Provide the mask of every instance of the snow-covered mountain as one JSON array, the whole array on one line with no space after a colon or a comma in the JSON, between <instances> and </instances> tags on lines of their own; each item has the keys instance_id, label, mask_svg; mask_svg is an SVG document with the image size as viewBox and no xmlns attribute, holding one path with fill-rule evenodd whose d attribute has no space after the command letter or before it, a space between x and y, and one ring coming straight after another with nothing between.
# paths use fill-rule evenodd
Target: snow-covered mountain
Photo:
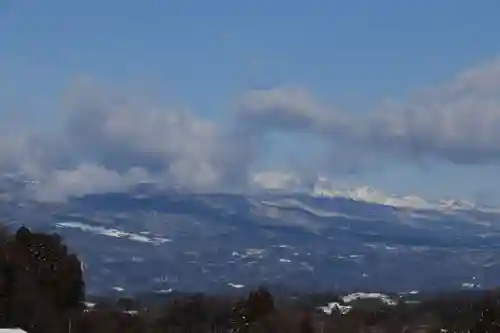
<instances>
[{"instance_id":1,"label":"snow-covered mountain","mask_svg":"<svg viewBox=\"0 0 500 333\"><path fill-rule=\"evenodd\" d=\"M408 195L388 194L369 186L347 186L331 180L329 178L320 176L311 182L304 182L300 177L293 173L276 171L271 170L256 174L252 180L255 185L270 192L283 194L290 193L307 193L315 197L347 198L356 201L378 204L395 207L415 209L448 211L463 210L472 210L493 211L500 212L500 209L478 205L469 201L457 199L428 200L424 198L414 195Z\"/></svg>"},{"instance_id":2,"label":"snow-covered mountain","mask_svg":"<svg viewBox=\"0 0 500 333\"><path fill-rule=\"evenodd\" d=\"M326 177L319 176L312 182L305 182L293 173L272 170L258 173L251 180L253 184L269 193L285 195L303 193L316 197L344 198L356 201L395 207L425 210L456 211L475 210L500 213L500 208L490 206L480 205L469 201L456 198L449 198L438 200L430 200L414 195L389 194L369 186L348 186L339 184ZM27 178L21 174L4 174L0 183L0 200L6 200L14 194L18 197L23 194L32 194L36 188L40 185L40 181ZM135 193L139 189L147 189L151 191L156 191L155 183L141 182L132 189ZM8 190L1 191L2 186L8 185ZM138 193L142 197L145 193ZM25 191L20 191L21 186Z\"/></svg>"},{"instance_id":3,"label":"snow-covered mountain","mask_svg":"<svg viewBox=\"0 0 500 333\"><path fill-rule=\"evenodd\" d=\"M500 212L488 211L456 201L430 202L412 197L386 196L370 188L340 189L317 186L314 193L284 191L247 194L196 194L177 191L163 191L150 184L143 184L124 193L105 193L81 196L62 203L43 203L23 196L22 188L36 186L12 178L0 183L0 193L6 194L0 201L0 218L9 227L16 228L23 224L34 229L60 233L84 262L87 287L90 293L182 290L193 291L243 291L262 283L312 291L336 288L349 292L362 289L392 291L474 287L492 287L500 284Z\"/></svg>"},{"instance_id":4,"label":"snow-covered mountain","mask_svg":"<svg viewBox=\"0 0 500 333\"><path fill-rule=\"evenodd\" d=\"M437 201L430 201L414 195L399 196L394 194L387 194L368 186L353 187L353 188L337 186L328 179L321 176L314 185L310 195L322 197L341 197L363 202L380 204L389 206L431 210L433 209L446 211L455 210L467 210L476 209L481 210L484 208L468 201L455 199L444 199Z\"/></svg>"}]
</instances>

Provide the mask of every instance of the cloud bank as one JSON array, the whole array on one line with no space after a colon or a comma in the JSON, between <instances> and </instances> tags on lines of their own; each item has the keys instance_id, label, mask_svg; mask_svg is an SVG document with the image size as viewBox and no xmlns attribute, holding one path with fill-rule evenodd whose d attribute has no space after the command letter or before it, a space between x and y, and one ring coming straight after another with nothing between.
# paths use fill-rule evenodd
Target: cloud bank
<instances>
[{"instance_id":1,"label":"cloud bank","mask_svg":"<svg viewBox=\"0 0 500 333\"><path fill-rule=\"evenodd\" d=\"M348 117L349 113L323 106L304 89L285 87L250 92L242 100L239 116L253 127L266 131L307 132L321 137L331 146L342 144L367 154L372 153L383 154L387 157L398 158L439 159L462 165L474 165L500 162L500 58L458 74L450 82L415 93L407 101L386 103L374 109L372 113L363 118Z\"/></svg>"},{"instance_id":2,"label":"cloud bank","mask_svg":"<svg viewBox=\"0 0 500 333\"><path fill-rule=\"evenodd\" d=\"M232 190L243 190L255 185L281 188L302 182L287 175L268 171L256 176L259 164L266 154L265 138L271 133L304 134L315 137L324 143L324 156L326 161L343 160L352 165L361 164L368 156L386 160L440 160L462 165L498 164L500 160L500 58L457 74L450 82L414 93L408 100L387 103L377 106L367 115L355 117L347 111L324 104L305 88L294 86L275 87L270 89L249 91L236 98L234 117L228 126L204 119L185 109L159 107L151 102L113 93L109 90L95 87L74 89L67 97L65 126L53 133L35 133L13 136L0 136L0 170L7 172L19 172L41 181L34 195L41 200L63 200L68 197L112 191L124 191L142 181L153 181L165 187L180 187L195 191ZM305 145L300 153L309 156Z\"/></svg>"},{"instance_id":3,"label":"cloud bank","mask_svg":"<svg viewBox=\"0 0 500 333\"><path fill-rule=\"evenodd\" d=\"M47 134L30 134L16 137L2 138L0 145L0 168L5 172L20 172L30 178L39 180L41 184L37 188L36 197L41 200L62 200L70 196L79 196L90 193L102 193L112 191L123 191L140 182L154 182L164 187L179 187L197 191L238 188L244 185L251 156L251 149L243 139L211 122L198 117L186 109L159 108L148 103L112 93L105 89L88 89L82 88L82 92L73 91L67 100L65 126L58 132Z\"/></svg>"}]
</instances>

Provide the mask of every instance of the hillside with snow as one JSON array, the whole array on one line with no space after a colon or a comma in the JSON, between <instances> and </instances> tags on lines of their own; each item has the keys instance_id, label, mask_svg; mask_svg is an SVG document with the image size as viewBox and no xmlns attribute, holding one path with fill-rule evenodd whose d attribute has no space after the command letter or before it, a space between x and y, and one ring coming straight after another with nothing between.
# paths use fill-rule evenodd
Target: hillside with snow
<instances>
[{"instance_id":1,"label":"hillside with snow","mask_svg":"<svg viewBox=\"0 0 500 333\"><path fill-rule=\"evenodd\" d=\"M147 290L163 293L181 290L242 293L260 283L298 290L380 290L396 292L408 290L475 289L500 285L500 215L497 211L459 201L430 202L416 197L388 196L367 187L344 189L317 184L313 192L269 191L250 194L196 194L177 191L166 191L144 184L124 193L95 194L72 198L64 203L39 202L23 195L23 187L36 185L11 180L0 183L0 193L4 193L0 205L0 214L8 227L16 228L22 225L38 230L60 233L84 261L84 272L89 292L120 294Z\"/></svg>"},{"instance_id":2,"label":"hillside with snow","mask_svg":"<svg viewBox=\"0 0 500 333\"><path fill-rule=\"evenodd\" d=\"M438 210L461 210L482 209L487 207L480 207L469 201L453 199L444 199L437 201L429 201L423 198L413 195L400 196L393 194L389 195L368 186L352 187L354 188L344 187L337 187L330 181L326 178L320 177L313 187L311 195L322 197L338 197L347 198L352 200L378 204L396 207L401 207L417 209Z\"/></svg>"},{"instance_id":3,"label":"hillside with snow","mask_svg":"<svg viewBox=\"0 0 500 333\"><path fill-rule=\"evenodd\" d=\"M316 197L346 198L351 200L382 205L405 208L449 211L458 210L479 210L500 212L498 208L481 205L465 200L446 198L439 200L430 200L411 194L402 195L398 194L389 194L366 185L360 186L349 186L335 182L328 178L320 176L310 183L305 183L292 173L281 172L277 171L266 171L257 174L253 180L257 187L273 193L306 193Z\"/></svg>"}]
</instances>

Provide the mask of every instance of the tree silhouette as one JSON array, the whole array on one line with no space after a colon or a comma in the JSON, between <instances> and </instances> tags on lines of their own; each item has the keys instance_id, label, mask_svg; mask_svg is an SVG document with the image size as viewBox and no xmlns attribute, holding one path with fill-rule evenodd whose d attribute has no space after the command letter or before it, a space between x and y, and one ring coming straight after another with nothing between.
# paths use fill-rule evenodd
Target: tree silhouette
<instances>
[{"instance_id":1,"label":"tree silhouette","mask_svg":"<svg viewBox=\"0 0 500 333\"><path fill-rule=\"evenodd\" d=\"M264 287L259 287L256 291L252 291L249 296L246 302L248 317L250 321L254 321L266 316L272 313L275 309L274 299L270 292Z\"/></svg>"},{"instance_id":2,"label":"tree silhouette","mask_svg":"<svg viewBox=\"0 0 500 333\"><path fill-rule=\"evenodd\" d=\"M0 243L1 254L0 259L0 293L2 298L0 304L2 308L4 325L22 327L32 332L46 332L55 333L61 330L65 322L60 319L70 316L72 311L81 309L84 298L84 286L81 268L81 264L76 255L68 254L67 247L63 244L60 236L56 234L32 233L27 227L20 227L14 237Z\"/></svg>"}]
</instances>

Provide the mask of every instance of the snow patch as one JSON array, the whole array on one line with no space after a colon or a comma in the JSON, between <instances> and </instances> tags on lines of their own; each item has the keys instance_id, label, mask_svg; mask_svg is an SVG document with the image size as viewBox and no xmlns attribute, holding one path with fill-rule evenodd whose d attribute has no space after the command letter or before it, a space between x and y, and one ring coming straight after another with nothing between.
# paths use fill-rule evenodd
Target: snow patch
<instances>
[{"instance_id":1,"label":"snow patch","mask_svg":"<svg viewBox=\"0 0 500 333\"><path fill-rule=\"evenodd\" d=\"M56 224L56 227L69 228L79 229L86 232L89 232L106 236L118 238L126 238L133 241L141 242L146 243L150 243L156 246L169 242L173 241L167 238L157 237L150 237L143 235L134 233L130 233L122 231L118 229L111 228L107 228L100 226L93 226L79 222L62 222Z\"/></svg>"},{"instance_id":2,"label":"snow patch","mask_svg":"<svg viewBox=\"0 0 500 333\"><path fill-rule=\"evenodd\" d=\"M240 289L246 287L242 284L228 283L229 286L236 289Z\"/></svg>"},{"instance_id":3,"label":"snow patch","mask_svg":"<svg viewBox=\"0 0 500 333\"><path fill-rule=\"evenodd\" d=\"M353 293L342 297L342 301L345 303L350 303L356 300L367 299L378 299L385 304L390 306L394 306L397 305L397 302L387 295L379 293L370 293L356 292L358 293Z\"/></svg>"},{"instance_id":4,"label":"snow patch","mask_svg":"<svg viewBox=\"0 0 500 333\"><path fill-rule=\"evenodd\" d=\"M164 294L168 294L174 291L173 290L172 288L171 288L167 288L169 289L161 289L156 291L156 293Z\"/></svg>"},{"instance_id":5,"label":"snow patch","mask_svg":"<svg viewBox=\"0 0 500 333\"><path fill-rule=\"evenodd\" d=\"M336 302L331 302L326 305L327 306L321 306L317 308L326 314L330 315L335 312L339 313L342 315L344 315L348 313L352 310L352 306L346 306Z\"/></svg>"}]
</instances>

